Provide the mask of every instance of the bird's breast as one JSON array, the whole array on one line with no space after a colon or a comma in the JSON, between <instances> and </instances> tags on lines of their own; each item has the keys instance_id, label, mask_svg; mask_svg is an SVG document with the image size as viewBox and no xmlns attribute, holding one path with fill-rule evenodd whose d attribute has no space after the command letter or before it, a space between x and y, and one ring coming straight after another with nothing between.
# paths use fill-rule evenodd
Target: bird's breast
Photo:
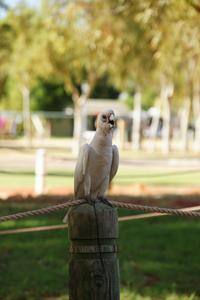
<instances>
[{"instance_id":1,"label":"bird's breast","mask_svg":"<svg viewBox=\"0 0 200 300\"><path fill-rule=\"evenodd\" d=\"M95 171L96 171L96 176L99 172L101 174L103 171L104 175L108 175L105 173L109 173L110 171L112 159L112 153L111 151L107 151L107 153L98 154L93 150L90 156L89 161L89 169Z\"/></svg>"}]
</instances>

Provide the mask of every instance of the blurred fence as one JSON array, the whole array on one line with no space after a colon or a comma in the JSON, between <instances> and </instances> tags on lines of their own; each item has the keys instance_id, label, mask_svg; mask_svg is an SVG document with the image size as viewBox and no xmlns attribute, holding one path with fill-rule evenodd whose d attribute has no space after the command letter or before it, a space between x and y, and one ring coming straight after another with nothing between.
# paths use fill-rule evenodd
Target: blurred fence
<instances>
[{"instance_id":1,"label":"blurred fence","mask_svg":"<svg viewBox=\"0 0 200 300\"><path fill-rule=\"evenodd\" d=\"M73 116L71 113L70 115L63 112L32 112L31 115L31 133L32 137L72 137L73 133ZM8 111L0 111L0 138L16 138L24 135L24 123L23 119L24 117L22 112Z\"/></svg>"},{"instance_id":2,"label":"blurred fence","mask_svg":"<svg viewBox=\"0 0 200 300\"><path fill-rule=\"evenodd\" d=\"M35 138L38 142L36 146L40 146L40 142L44 142L45 138L47 139L56 137L65 138L73 138L74 120L73 110L70 108L63 112L32 112L30 116L30 129L29 136L32 142ZM152 108L147 111L142 111L141 116L139 132L140 147L138 150L142 149L150 151L158 151L163 149L163 132L164 130L162 117L155 114L155 109ZM200 140L195 137L195 128L193 124L189 123L186 133L187 137L183 137L181 126L181 116L178 114L172 114L170 128L170 150L175 151L185 151L187 150L199 152L200 150ZM0 132L1 146L3 146L3 142L9 139L15 141L20 137L24 137L25 133L24 126L24 115L22 112L8 111L0 111ZM122 149L134 149L134 140L133 135L136 111L132 111L120 116L117 123L117 127L114 134L114 142ZM86 130L83 135L85 142L89 142L94 134L95 130L94 124L96 115L88 113ZM56 145L56 147L59 146L58 139ZM73 148L72 142L69 148ZM60 147L65 144L60 143ZM186 140L187 144L182 143ZM32 146L34 145L33 141Z\"/></svg>"}]
</instances>

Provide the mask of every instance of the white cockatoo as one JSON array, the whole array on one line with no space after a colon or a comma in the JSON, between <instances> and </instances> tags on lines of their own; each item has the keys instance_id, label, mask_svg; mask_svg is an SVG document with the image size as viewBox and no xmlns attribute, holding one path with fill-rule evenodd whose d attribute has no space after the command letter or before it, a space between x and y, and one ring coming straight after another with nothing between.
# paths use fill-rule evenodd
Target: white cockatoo
<instances>
[{"instance_id":1,"label":"white cockatoo","mask_svg":"<svg viewBox=\"0 0 200 300\"><path fill-rule=\"evenodd\" d=\"M105 199L105 194L110 182L111 182L116 173L118 169L119 161L119 155L117 146L112 144L113 133L116 121L115 113L111 110L98 114L96 121L96 132L90 144L85 144L81 147L76 166L74 176L74 199L86 199L91 203L97 199L110 203Z\"/></svg>"}]
</instances>

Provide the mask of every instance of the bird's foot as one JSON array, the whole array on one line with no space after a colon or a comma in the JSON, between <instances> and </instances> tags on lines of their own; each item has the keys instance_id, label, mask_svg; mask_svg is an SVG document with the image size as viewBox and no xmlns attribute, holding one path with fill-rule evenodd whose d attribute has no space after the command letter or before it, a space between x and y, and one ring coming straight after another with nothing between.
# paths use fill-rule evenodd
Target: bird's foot
<instances>
[{"instance_id":1,"label":"bird's foot","mask_svg":"<svg viewBox=\"0 0 200 300\"><path fill-rule=\"evenodd\" d=\"M93 206L94 206L95 202L90 196L86 196L85 199L87 202L89 204Z\"/></svg>"},{"instance_id":2,"label":"bird's foot","mask_svg":"<svg viewBox=\"0 0 200 300\"><path fill-rule=\"evenodd\" d=\"M109 201L108 199L102 196L100 196L99 198L98 196L98 201L99 199L101 203L102 202L107 205L111 207L113 207L113 206Z\"/></svg>"}]
</instances>

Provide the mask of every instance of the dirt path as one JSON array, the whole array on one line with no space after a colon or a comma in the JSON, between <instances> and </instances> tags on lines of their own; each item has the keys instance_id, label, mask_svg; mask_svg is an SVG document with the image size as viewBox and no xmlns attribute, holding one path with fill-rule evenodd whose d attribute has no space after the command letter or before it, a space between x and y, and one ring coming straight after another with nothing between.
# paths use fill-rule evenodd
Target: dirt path
<instances>
[{"instance_id":1,"label":"dirt path","mask_svg":"<svg viewBox=\"0 0 200 300\"><path fill-rule=\"evenodd\" d=\"M114 185L109 192L109 196L122 195L126 196L153 197L162 197L166 195L174 195L181 196L196 195L200 196L200 187L188 187L166 186L152 186L140 184L134 184L136 185L120 186ZM35 196L33 188L22 187L16 188L8 187L10 188L0 188L0 199L6 200L7 198L12 197L20 196L25 197L30 196L34 197ZM52 189L48 189L44 195L52 195L65 196L73 194L73 187L57 187Z\"/></svg>"}]
</instances>

